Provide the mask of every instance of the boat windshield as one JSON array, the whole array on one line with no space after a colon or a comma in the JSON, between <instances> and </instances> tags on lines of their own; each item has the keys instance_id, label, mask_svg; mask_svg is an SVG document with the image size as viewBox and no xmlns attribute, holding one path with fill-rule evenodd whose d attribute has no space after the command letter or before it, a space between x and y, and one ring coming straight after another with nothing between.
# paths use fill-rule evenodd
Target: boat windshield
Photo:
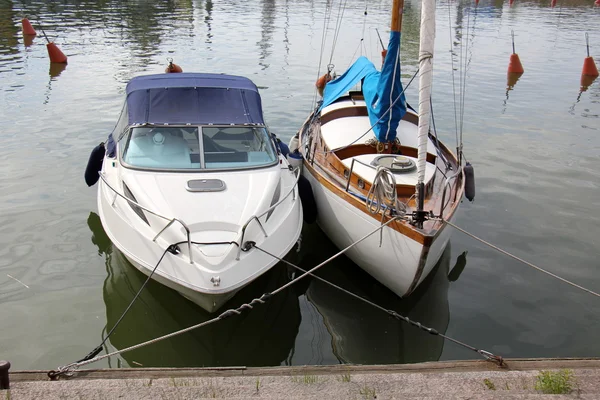
<instances>
[{"instance_id":1,"label":"boat windshield","mask_svg":"<svg viewBox=\"0 0 600 400\"><path fill-rule=\"evenodd\" d=\"M135 127L131 129L121 145L122 159L128 165L139 168L168 169L231 169L259 167L275 163L277 158L273 143L264 127L229 126L173 127L160 126L156 127ZM198 132L202 132L201 139Z\"/></svg>"}]
</instances>

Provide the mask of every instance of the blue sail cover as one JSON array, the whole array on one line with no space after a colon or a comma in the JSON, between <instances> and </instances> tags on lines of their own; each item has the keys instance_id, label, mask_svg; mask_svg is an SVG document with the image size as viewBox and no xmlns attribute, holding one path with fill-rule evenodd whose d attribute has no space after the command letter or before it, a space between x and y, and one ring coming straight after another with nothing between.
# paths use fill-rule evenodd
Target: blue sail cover
<instances>
[{"instance_id":1,"label":"blue sail cover","mask_svg":"<svg viewBox=\"0 0 600 400\"><path fill-rule=\"evenodd\" d=\"M213 124L264 124L261 101L257 88L251 80L243 77L219 74L182 73L170 74L169 73L135 77L126 85L126 99L129 125L138 124L190 124L194 125Z\"/></svg>"},{"instance_id":2,"label":"blue sail cover","mask_svg":"<svg viewBox=\"0 0 600 400\"><path fill-rule=\"evenodd\" d=\"M396 137L396 130L400 121L406 112L406 102L402 87L399 58L400 44L400 33L391 31L387 54L381 72L377 71L373 64L365 57L361 57L341 76L335 80L328 83L325 88L323 103L319 111L343 95L362 79L362 89L367 106L369 118L377 140L381 142L393 141ZM389 112L390 105L401 95L401 99L397 101Z\"/></svg>"}]
</instances>

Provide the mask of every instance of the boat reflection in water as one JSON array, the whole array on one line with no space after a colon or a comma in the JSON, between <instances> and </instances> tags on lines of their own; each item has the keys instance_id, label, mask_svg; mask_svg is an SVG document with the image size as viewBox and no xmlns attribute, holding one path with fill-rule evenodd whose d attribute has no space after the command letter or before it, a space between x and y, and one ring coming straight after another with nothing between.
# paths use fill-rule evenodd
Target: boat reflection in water
<instances>
[{"instance_id":1,"label":"boat reflection in water","mask_svg":"<svg viewBox=\"0 0 600 400\"><path fill-rule=\"evenodd\" d=\"M314 278L306 292L307 297L322 316L325 324L332 338L333 353L342 363L363 364L374 364L409 363L439 360L445 343L441 337L432 335L391 317L385 313ZM408 298L402 299L371 277L345 257L338 258L320 270L319 276L377 304L444 333L448 327L449 319L448 291L449 285L448 275L450 262L450 245L448 245L431 274ZM303 242L304 251L310 253L313 248L313 256L322 260L332 255L336 251L333 245L324 246L328 240L317 227L304 227ZM321 250L325 248L333 249L330 254L323 254ZM309 266L310 262L303 260L302 264ZM307 258L314 258L309 253Z\"/></svg>"},{"instance_id":2,"label":"boat reflection in water","mask_svg":"<svg viewBox=\"0 0 600 400\"><path fill-rule=\"evenodd\" d=\"M297 292L286 290L271 298L268 302L240 315L125 353L121 355L131 367L139 366L150 367L254 366L266 366L279 365L291 355L301 318ZM181 296L176 292L154 281L150 280L133 306L109 339L112 346L121 349L197 324L215 317ZM104 284L104 299L107 317L106 332L110 331L147 278L133 267L119 251L113 247L103 229L98 215L92 212L88 219L88 224L93 233L92 240L98 247L100 253L106 256L107 277ZM283 285L289 280L286 266L277 265L238 293L224 306L223 310L249 302L254 298ZM111 365L116 366L114 360Z\"/></svg>"},{"instance_id":3,"label":"boat reflection in water","mask_svg":"<svg viewBox=\"0 0 600 400\"><path fill-rule=\"evenodd\" d=\"M294 364L293 354L315 349L294 347L300 326L301 315L298 297L304 295L322 316L325 325L332 338L332 351L341 363L368 364L412 363L439 359L443 349L443 340L395 319L365 303L322 282L309 277L271 298L266 304L214 324L122 354L123 359L132 367L272 366ZM319 270L318 275L358 295L444 333L449 323L448 299L450 250L448 246L433 271L418 289L406 299L401 299L345 257L339 257ZM215 317L169 288L150 280L138 299L109 340L116 349L122 349L207 320ZM98 215L92 212L87 221L93 234L92 241L105 256L107 275L104 286L104 299L107 317L106 332L110 331L146 279L111 243L101 225ZM290 261L297 262L303 269L310 269L338 251L316 225L304 225L301 254L292 253ZM290 281L291 270L280 264L241 291L224 306L223 310L239 306Z\"/></svg>"}]
</instances>

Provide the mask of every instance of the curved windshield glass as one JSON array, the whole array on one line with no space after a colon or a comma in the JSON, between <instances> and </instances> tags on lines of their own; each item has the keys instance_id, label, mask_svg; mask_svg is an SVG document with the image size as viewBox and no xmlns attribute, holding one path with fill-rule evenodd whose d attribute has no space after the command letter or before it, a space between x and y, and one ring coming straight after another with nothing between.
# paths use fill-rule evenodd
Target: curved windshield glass
<instances>
[{"instance_id":1,"label":"curved windshield glass","mask_svg":"<svg viewBox=\"0 0 600 400\"><path fill-rule=\"evenodd\" d=\"M211 169L245 167L246 166L258 166L273 163L276 159L275 153L272 143L267 134L265 128L243 127L236 127L229 126L225 127L202 127L203 149L205 168Z\"/></svg>"},{"instance_id":2,"label":"curved windshield glass","mask_svg":"<svg viewBox=\"0 0 600 400\"><path fill-rule=\"evenodd\" d=\"M122 146L122 158L125 163L134 167L164 169L224 169L257 167L274 163L277 158L273 145L265 128L259 127L218 126L200 127L136 127L131 129ZM202 132L202 140L198 133Z\"/></svg>"}]
</instances>

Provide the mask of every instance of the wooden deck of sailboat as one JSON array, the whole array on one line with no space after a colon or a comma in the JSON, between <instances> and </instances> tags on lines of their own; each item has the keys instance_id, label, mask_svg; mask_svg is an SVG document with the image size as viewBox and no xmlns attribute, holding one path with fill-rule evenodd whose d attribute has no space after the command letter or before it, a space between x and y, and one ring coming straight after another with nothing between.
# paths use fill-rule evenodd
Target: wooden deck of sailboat
<instances>
[{"instance_id":1,"label":"wooden deck of sailboat","mask_svg":"<svg viewBox=\"0 0 600 400\"><path fill-rule=\"evenodd\" d=\"M373 157L388 154L395 154L413 158L417 157L417 148L412 146L411 139L415 137L418 116L409 112L405 114L398 128L398 135L401 145L378 154L376 148L366 142L374 136L372 132L360 138L370 126L366 106L360 95L353 94L349 97L343 98L326 109L316 118L309 118L306 131L301 132L300 142L309 144L305 165L309 172L323 185L338 196L373 218L381 221L381 214L371 214L364 200L371 188L376 167L360 161L362 156L369 155ZM430 135L430 149L435 149L439 142L438 150L452 167L446 172L446 163L438 156L428 151L427 161L425 210L431 210L438 216L442 208L442 198L447 175L460 170L456 156L446 147ZM393 222L390 227L427 247L439 233L442 222L435 220L424 221L423 229L419 229L405 221ZM452 217L462 197L464 189L464 180L461 172L457 177L449 182L444 200L445 205L443 215L446 219ZM399 200L407 205L407 214L417 209L414 197L415 184L402 179L404 174L394 174L397 181L396 188ZM344 146L337 146L340 142L336 136L326 131L325 125L347 118L344 143L351 143L355 137L356 143ZM384 216L383 222L389 221L389 216ZM339 125L335 131L340 132Z\"/></svg>"}]
</instances>

